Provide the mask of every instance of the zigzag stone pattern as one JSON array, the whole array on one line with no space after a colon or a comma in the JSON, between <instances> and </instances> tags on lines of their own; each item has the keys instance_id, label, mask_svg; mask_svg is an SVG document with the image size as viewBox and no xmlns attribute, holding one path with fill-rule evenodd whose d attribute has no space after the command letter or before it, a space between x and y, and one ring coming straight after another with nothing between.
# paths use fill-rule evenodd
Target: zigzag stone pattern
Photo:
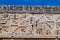
<instances>
[{"instance_id":1,"label":"zigzag stone pattern","mask_svg":"<svg viewBox=\"0 0 60 40\"><path fill-rule=\"evenodd\" d=\"M5 5L1 5L0 8L0 37L11 38L57 38L55 37L60 38L60 6L18 6L20 5L16 6L11 5L13 6L7 5L3 6Z\"/></svg>"}]
</instances>

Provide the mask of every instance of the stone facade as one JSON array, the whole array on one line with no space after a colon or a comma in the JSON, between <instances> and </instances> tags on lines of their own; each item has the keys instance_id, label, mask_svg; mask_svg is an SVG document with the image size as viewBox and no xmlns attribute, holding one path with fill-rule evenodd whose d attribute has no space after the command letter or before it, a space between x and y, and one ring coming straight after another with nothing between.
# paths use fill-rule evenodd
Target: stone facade
<instances>
[{"instance_id":1,"label":"stone facade","mask_svg":"<svg viewBox=\"0 0 60 40\"><path fill-rule=\"evenodd\" d=\"M3 38L1 37L6 38L57 38L55 37L60 38L60 6L12 6L8 5L7 7L7 5L5 6L1 5L3 6L0 6L0 38Z\"/></svg>"}]
</instances>

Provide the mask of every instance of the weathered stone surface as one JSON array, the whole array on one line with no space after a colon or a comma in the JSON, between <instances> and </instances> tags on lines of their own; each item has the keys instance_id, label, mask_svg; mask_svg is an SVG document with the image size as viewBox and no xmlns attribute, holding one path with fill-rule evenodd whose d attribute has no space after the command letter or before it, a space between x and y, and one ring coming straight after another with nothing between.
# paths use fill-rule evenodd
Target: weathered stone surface
<instances>
[{"instance_id":1,"label":"weathered stone surface","mask_svg":"<svg viewBox=\"0 0 60 40\"><path fill-rule=\"evenodd\" d=\"M54 9L54 8L58 8L59 9L59 7L54 7L54 6L51 6L51 7L50 6L47 6L47 7L46 6L43 6L43 7L42 6L33 6L31 7L31 6L28 6L28 7L27 6L25 7L25 6L1 6L2 9L3 9L2 12L0 12L0 28L1 30L0 30L0 37L8 37L8 38L56 38L57 37L57 38L60 38L60 13L58 14L58 12L55 14L56 11L54 12L54 11L49 11L49 10L52 10L53 8L55 11L56 9ZM25 10L22 9L22 7L24 7L25 8ZM43 12L39 13L41 10L43 10ZM16 9L16 7L21 7L21 8L18 8ZM30 12L32 10L33 11L33 13ZM13 7L9 9L9 7ZM7 10L8 8L9 10ZM11 11L9 12L9 10ZM20 11L22 11L22 13ZM21 9L21 10L18 10ZM41 10L40 9L41 8ZM13 10L15 10L13 11ZM28 11L26 12L26 11ZM38 11L40 11L38 12ZM27 8L26 7L27 7ZM30 7L30 8L29 7ZM31 8L31 9L30 8ZM33 8L34 8L34 9ZM29 10L30 9L30 10ZM33 10L32 9L33 9ZM23 10L23 11L22 11ZM12 11L12 12L11 12ZM15 12L14 11L15 11ZM19 11L19 12L18 11ZM25 11L25 12L24 12Z\"/></svg>"}]
</instances>

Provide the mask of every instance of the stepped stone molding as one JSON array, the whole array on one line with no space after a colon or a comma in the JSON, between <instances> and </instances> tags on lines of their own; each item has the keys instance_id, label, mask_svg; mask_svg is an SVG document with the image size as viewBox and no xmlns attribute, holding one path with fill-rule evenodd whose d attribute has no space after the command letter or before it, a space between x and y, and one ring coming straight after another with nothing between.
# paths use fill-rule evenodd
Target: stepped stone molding
<instances>
[{"instance_id":1,"label":"stepped stone molding","mask_svg":"<svg viewBox=\"0 0 60 40\"><path fill-rule=\"evenodd\" d=\"M19 5L15 6L11 5L12 6L8 5L0 5L0 12L24 12L37 13L60 13L60 6L17 6Z\"/></svg>"}]
</instances>

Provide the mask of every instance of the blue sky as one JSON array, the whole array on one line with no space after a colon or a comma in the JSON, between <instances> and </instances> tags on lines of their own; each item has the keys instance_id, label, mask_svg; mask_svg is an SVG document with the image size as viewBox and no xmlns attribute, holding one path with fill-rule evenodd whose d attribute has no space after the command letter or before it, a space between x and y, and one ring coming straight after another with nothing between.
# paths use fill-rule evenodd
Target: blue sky
<instances>
[{"instance_id":1,"label":"blue sky","mask_svg":"<svg viewBox=\"0 0 60 40\"><path fill-rule=\"evenodd\" d=\"M59 7L60 3L60 0L0 0L0 5L58 5Z\"/></svg>"}]
</instances>

